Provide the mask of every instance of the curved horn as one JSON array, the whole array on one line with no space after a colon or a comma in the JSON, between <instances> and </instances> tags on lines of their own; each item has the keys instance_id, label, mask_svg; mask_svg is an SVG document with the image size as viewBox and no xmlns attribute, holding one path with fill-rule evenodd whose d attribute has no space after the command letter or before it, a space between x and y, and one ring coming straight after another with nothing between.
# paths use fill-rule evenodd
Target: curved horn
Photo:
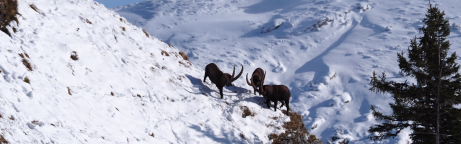
<instances>
[{"instance_id":1,"label":"curved horn","mask_svg":"<svg viewBox=\"0 0 461 144\"><path fill-rule=\"evenodd\" d=\"M232 78L234 78L235 72L235 65L234 63L233 73L232 74ZM233 81L233 80L232 79L232 81Z\"/></svg>"},{"instance_id":2,"label":"curved horn","mask_svg":"<svg viewBox=\"0 0 461 144\"><path fill-rule=\"evenodd\" d=\"M234 78L233 78L232 82L236 80L242 75L244 69L242 64L242 68L240 73ZM235 71L235 65L234 67L234 73Z\"/></svg>"},{"instance_id":3,"label":"curved horn","mask_svg":"<svg viewBox=\"0 0 461 144\"><path fill-rule=\"evenodd\" d=\"M266 74L266 70L262 78L260 85L261 86L260 89L261 93L264 94L263 85L265 78Z\"/></svg>"},{"instance_id":4,"label":"curved horn","mask_svg":"<svg viewBox=\"0 0 461 144\"><path fill-rule=\"evenodd\" d=\"M249 82L248 78L248 74L247 72L246 78L247 84L251 86L253 85Z\"/></svg>"},{"instance_id":5,"label":"curved horn","mask_svg":"<svg viewBox=\"0 0 461 144\"><path fill-rule=\"evenodd\" d=\"M247 72L246 78L247 84L251 86L255 89L256 89L255 83L254 85L252 80L254 75L252 76L250 80L251 82L251 84L248 80L248 74Z\"/></svg>"}]
</instances>

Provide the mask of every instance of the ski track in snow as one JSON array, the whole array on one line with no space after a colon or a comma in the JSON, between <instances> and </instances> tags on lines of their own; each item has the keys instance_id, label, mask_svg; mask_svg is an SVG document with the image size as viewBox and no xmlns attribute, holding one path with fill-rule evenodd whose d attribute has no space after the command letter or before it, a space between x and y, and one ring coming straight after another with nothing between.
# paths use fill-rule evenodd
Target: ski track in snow
<instances>
[{"instance_id":1,"label":"ski track in snow","mask_svg":"<svg viewBox=\"0 0 461 144\"><path fill-rule=\"evenodd\" d=\"M389 80L415 82L412 78L399 75L396 53L406 51L411 39L421 35L418 29L423 25L422 21L429 5L428 1L400 0L295 0L287 1L265 0L236 0L230 1L216 0L212 1L202 0L187 1L181 0L170 1L156 0L147 0L139 3L110 9L115 11L132 23L145 29L158 38L187 53L193 64L203 69L208 63L214 62L225 72L231 72L233 65L245 65L244 75L259 67L267 71L266 84L283 84L290 87L292 95L291 108L303 116L304 122L309 131L327 143L332 136L348 139L354 143L406 143L410 140L408 134L411 132L407 129L394 139L388 139L381 142L373 142L367 139L369 126L377 123L371 114L370 105L374 105L376 109L386 114L392 113L388 103L392 101L392 97L371 92L368 84L373 71L380 73L385 71ZM450 1L432 0L446 15L453 27L449 39L451 43L451 52L460 51L460 33L461 14L456 7L461 5L461 1ZM235 82L236 87L249 89L243 77Z\"/></svg>"}]
</instances>

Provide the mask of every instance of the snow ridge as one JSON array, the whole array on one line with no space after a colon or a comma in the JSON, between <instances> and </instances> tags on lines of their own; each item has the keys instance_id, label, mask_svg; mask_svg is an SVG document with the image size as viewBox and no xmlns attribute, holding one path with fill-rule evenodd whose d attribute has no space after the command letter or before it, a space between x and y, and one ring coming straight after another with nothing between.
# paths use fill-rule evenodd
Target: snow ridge
<instances>
[{"instance_id":1,"label":"snow ridge","mask_svg":"<svg viewBox=\"0 0 461 144\"><path fill-rule=\"evenodd\" d=\"M154 37L147 37L141 28L133 25L116 13L91 0L19 0L20 24L15 28L19 30L10 37L0 32L0 71L0 124L1 134L9 143L217 143L269 143L268 134L283 132L282 124L290 120L280 109L276 112L262 107L263 98L254 95L245 88L236 86L225 89L224 99L220 99L218 90L210 81L203 83L203 67L198 67L183 59L176 48L170 46ZM255 115L242 118L243 106L248 107ZM23 61L28 61L32 67L31 71L24 66ZM35 12L29 5L34 4L39 10ZM78 57L78 60L72 60L71 56ZM29 83L24 82L27 77Z\"/></svg>"}]
</instances>

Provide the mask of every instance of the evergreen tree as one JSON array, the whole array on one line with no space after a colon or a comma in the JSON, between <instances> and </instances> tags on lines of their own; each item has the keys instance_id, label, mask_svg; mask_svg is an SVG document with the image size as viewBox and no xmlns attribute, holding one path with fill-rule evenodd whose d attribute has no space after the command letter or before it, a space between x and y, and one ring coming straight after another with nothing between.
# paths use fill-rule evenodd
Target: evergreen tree
<instances>
[{"instance_id":1,"label":"evergreen tree","mask_svg":"<svg viewBox=\"0 0 461 144\"><path fill-rule=\"evenodd\" d=\"M426 17L423 21L424 25L419 31L423 33L422 37L412 39L408 51L408 61L404 56L404 52L398 54L398 60L401 71L406 76L410 76L416 79L417 84L410 84L406 81L402 83L391 81L386 81L386 74L383 72L382 76L377 76L374 71L370 83L371 87L370 90L377 93L392 93L395 103L390 103L393 113L389 115L385 115L378 111L372 106L373 116L382 123L370 127L369 132L376 134L368 137L372 140L382 140L391 137L395 137L402 130L408 127L414 130L410 136L414 143L461 143L461 110L452 106L461 104L461 76L458 72L460 66L454 61L457 59L456 52L447 57L450 43L446 38L450 33L449 21L444 18L445 13L440 11L438 8L431 5L427 12Z\"/></svg>"}]
</instances>

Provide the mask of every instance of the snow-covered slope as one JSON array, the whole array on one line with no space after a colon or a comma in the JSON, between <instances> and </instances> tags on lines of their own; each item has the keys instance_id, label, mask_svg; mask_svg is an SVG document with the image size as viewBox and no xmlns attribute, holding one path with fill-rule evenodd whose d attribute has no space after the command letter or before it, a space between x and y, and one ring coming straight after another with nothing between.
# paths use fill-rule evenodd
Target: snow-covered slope
<instances>
[{"instance_id":1,"label":"snow-covered slope","mask_svg":"<svg viewBox=\"0 0 461 144\"><path fill-rule=\"evenodd\" d=\"M383 95L370 92L368 84L373 70L379 73L386 71L389 80L403 81L411 78L400 76L395 53L406 51L411 39L420 35L419 30L429 4L428 0L234 0L230 1L222 0L169 0L147 0L142 2L113 9L132 23L142 27L157 37L181 50L186 51L194 64L202 68L207 64L212 62L216 63L225 71L231 71L234 64L238 65L243 64L245 68L244 74L253 72L259 66L267 71L266 84L283 84L290 87L292 95L292 109L302 115L307 128L324 141L334 136L348 139L356 143L373 143L367 139L369 126L376 123L370 111L370 105L374 105L380 111L387 114L391 112L388 104L393 99L388 95ZM459 8L461 1L432 0L431 2L445 11L453 27L449 39L452 43L451 52L460 50L461 22ZM383 141L385 143L405 143L409 141L408 130L404 130L397 138ZM238 87L250 88L243 78L235 82Z\"/></svg>"},{"instance_id":2,"label":"snow-covered slope","mask_svg":"<svg viewBox=\"0 0 461 144\"><path fill-rule=\"evenodd\" d=\"M281 113L281 108L277 112L261 107L264 98L255 96L243 87L232 87L225 89L224 99L220 99L217 88L208 80L203 84L203 67L197 67L185 60L178 54L178 50L155 38L146 36L142 29L131 24L114 12L91 0L19 0L19 25L11 24L18 30L10 37L0 31L0 75L0 136L10 143L262 143L269 143L268 135L272 133L280 133L284 131L283 122L291 121L289 117ZM246 105L254 115L242 118L242 110ZM25 61L31 64L31 72L25 67ZM30 5L34 5L39 9L35 12ZM162 55L162 51L169 52L169 56ZM79 60L73 60L70 56L77 56ZM30 84L24 81L30 79Z\"/></svg>"}]
</instances>

